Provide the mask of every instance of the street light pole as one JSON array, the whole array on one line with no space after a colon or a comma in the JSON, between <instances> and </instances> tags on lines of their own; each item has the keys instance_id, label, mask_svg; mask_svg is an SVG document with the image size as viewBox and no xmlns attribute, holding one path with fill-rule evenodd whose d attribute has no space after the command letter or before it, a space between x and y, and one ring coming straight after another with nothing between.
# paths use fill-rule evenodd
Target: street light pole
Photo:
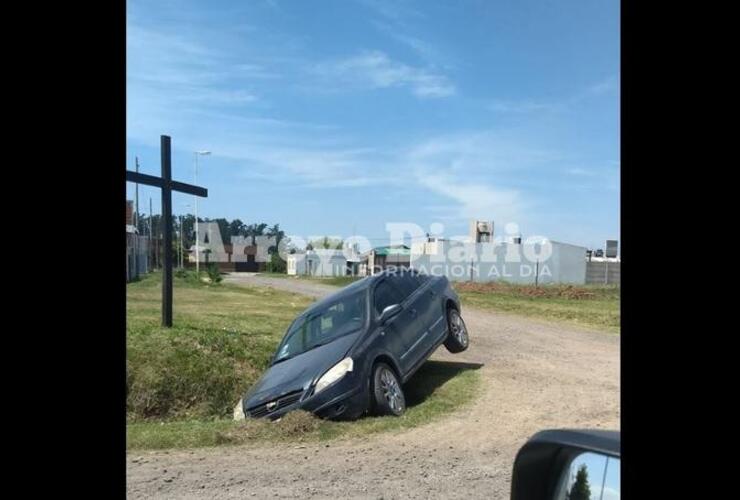
<instances>
[{"instance_id":1,"label":"street light pole","mask_svg":"<svg viewBox=\"0 0 740 500\"><path fill-rule=\"evenodd\" d=\"M195 238L196 260L196 272L199 276L199 237L198 214L198 198L194 195L195 201ZM194 151L195 176L195 180L194 184L197 185L198 157L201 155L210 155L210 151Z\"/></svg>"},{"instance_id":2,"label":"street light pole","mask_svg":"<svg viewBox=\"0 0 740 500\"><path fill-rule=\"evenodd\" d=\"M180 235L179 233L180 240L179 257L180 269L183 269L184 265L183 256L183 218L181 213L179 217L180 221L180 225L179 230L180 228Z\"/></svg>"}]
</instances>

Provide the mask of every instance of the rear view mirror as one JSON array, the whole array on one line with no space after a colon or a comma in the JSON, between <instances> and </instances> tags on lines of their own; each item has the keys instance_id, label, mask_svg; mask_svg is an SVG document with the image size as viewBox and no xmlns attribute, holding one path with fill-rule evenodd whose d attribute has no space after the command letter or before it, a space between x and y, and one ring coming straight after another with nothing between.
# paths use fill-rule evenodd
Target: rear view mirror
<instances>
[{"instance_id":1,"label":"rear view mirror","mask_svg":"<svg viewBox=\"0 0 740 500\"><path fill-rule=\"evenodd\" d=\"M519 450L514 465L511 495L512 500L589 500L593 498L599 498L603 500L616 500L620 498L620 435L618 431L549 430L537 433Z\"/></svg>"},{"instance_id":2,"label":"rear view mirror","mask_svg":"<svg viewBox=\"0 0 740 500\"><path fill-rule=\"evenodd\" d=\"M556 500L589 500L594 497L603 500L616 500L620 498L620 459L602 454L590 452L583 452L574 457L568 467L564 468L561 474L554 498Z\"/></svg>"},{"instance_id":3,"label":"rear view mirror","mask_svg":"<svg viewBox=\"0 0 740 500\"><path fill-rule=\"evenodd\" d=\"M385 322L396 315L400 312L402 308L400 304L393 304L386 307L381 313L379 320L380 324Z\"/></svg>"}]
</instances>

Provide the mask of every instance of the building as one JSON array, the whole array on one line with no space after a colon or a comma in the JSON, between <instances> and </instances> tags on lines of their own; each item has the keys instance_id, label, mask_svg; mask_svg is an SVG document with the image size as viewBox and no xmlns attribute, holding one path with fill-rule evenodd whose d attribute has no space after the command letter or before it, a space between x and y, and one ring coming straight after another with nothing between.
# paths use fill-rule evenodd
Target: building
<instances>
[{"instance_id":1,"label":"building","mask_svg":"<svg viewBox=\"0 0 740 500\"><path fill-rule=\"evenodd\" d=\"M287 255L287 274L292 275L301 275L325 277L348 276L358 275L361 258L357 253L355 248L347 248L341 249L316 249Z\"/></svg>"},{"instance_id":2,"label":"building","mask_svg":"<svg viewBox=\"0 0 740 500\"><path fill-rule=\"evenodd\" d=\"M134 224L133 211L133 202L128 200L126 202L126 278L127 282L137 279L142 274L147 273L149 269L148 248L148 239L138 234L138 230Z\"/></svg>"},{"instance_id":3,"label":"building","mask_svg":"<svg viewBox=\"0 0 740 500\"><path fill-rule=\"evenodd\" d=\"M193 267L199 257L200 264L215 263L222 272L264 272L270 257L268 250L274 242L267 236L231 236L231 243L223 243L217 223L213 222L204 222L199 224L199 236L198 253L194 244L187 250L187 260L189 267Z\"/></svg>"},{"instance_id":4,"label":"building","mask_svg":"<svg viewBox=\"0 0 740 500\"><path fill-rule=\"evenodd\" d=\"M366 276L375 274L390 267L402 268L409 267L411 254L410 246L402 245L395 245L391 246L385 246L377 247L363 254L358 270L360 275Z\"/></svg>"},{"instance_id":5,"label":"building","mask_svg":"<svg viewBox=\"0 0 740 500\"><path fill-rule=\"evenodd\" d=\"M586 248L554 241L548 241L549 253L535 243L457 241L440 239L412 244L409 266L431 275L445 275L452 281L467 281L480 282L503 281L522 284L570 283L583 285L586 281ZM512 241L521 241L517 238Z\"/></svg>"}]
</instances>

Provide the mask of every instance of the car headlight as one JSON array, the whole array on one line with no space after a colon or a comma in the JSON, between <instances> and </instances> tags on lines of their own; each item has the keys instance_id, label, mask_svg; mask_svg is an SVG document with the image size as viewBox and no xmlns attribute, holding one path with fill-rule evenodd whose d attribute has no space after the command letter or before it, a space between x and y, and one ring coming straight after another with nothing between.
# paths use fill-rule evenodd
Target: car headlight
<instances>
[{"instance_id":1,"label":"car headlight","mask_svg":"<svg viewBox=\"0 0 740 500\"><path fill-rule=\"evenodd\" d=\"M328 386L342 378L347 373L353 371L353 361L351 357L347 357L335 365L324 374L318 381L315 387L314 394L319 393Z\"/></svg>"}]
</instances>

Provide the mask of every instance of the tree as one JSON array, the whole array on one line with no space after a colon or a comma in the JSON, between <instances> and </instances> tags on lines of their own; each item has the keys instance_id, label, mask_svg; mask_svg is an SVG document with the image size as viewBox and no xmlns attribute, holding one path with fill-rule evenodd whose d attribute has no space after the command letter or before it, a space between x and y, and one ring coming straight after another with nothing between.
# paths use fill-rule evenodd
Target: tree
<instances>
[{"instance_id":1,"label":"tree","mask_svg":"<svg viewBox=\"0 0 740 500\"><path fill-rule=\"evenodd\" d=\"M318 248L325 249L341 249L344 242L340 239L333 239L326 236L322 238L315 240L309 242L307 246L307 250L310 250Z\"/></svg>"},{"instance_id":2,"label":"tree","mask_svg":"<svg viewBox=\"0 0 740 500\"><path fill-rule=\"evenodd\" d=\"M266 265L266 269L268 272L279 273L286 273L287 271L286 263L280 256L278 252L271 253L270 259Z\"/></svg>"},{"instance_id":3,"label":"tree","mask_svg":"<svg viewBox=\"0 0 740 500\"><path fill-rule=\"evenodd\" d=\"M250 224L245 227L245 232L244 236L264 236L264 230L269 226L265 223L260 223L258 224Z\"/></svg>"},{"instance_id":4,"label":"tree","mask_svg":"<svg viewBox=\"0 0 740 500\"><path fill-rule=\"evenodd\" d=\"M230 230L230 225L226 218L218 218L213 220L213 222L216 222L218 226L222 239L223 243L230 243L232 234Z\"/></svg>"},{"instance_id":5,"label":"tree","mask_svg":"<svg viewBox=\"0 0 740 500\"><path fill-rule=\"evenodd\" d=\"M229 223L228 227L230 236L247 236L244 232L246 227L244 223L239 219L235 219ZM230 237L228 241L230 242Z\"/></svg>"},{"instance_id":6,"label":"tree","mask_svg":"<svg viewBox=\"0 0 740 500\"><path fill-rule=\"evenodd\" d=\"M568 496L568 500L590 500L591 496L590 487L588 479L588 472L586 464L582 464L579 468L576 475L576 479L571 488Z\"/></svg>"},{"instance_id":7,"label":"tree","mask_svg":"<svg viewBox=\"0 0 740 500\"><path fill-rule=\"evenodd\" d=\"M275 224L267 230L266 235L270 237L275 237L275 245L273 245L268 249L268 253L272 254L278 252L278 247L280 243L285 237L285 232L279 229L279 224Z\"/></svg>"}]
</instances>

